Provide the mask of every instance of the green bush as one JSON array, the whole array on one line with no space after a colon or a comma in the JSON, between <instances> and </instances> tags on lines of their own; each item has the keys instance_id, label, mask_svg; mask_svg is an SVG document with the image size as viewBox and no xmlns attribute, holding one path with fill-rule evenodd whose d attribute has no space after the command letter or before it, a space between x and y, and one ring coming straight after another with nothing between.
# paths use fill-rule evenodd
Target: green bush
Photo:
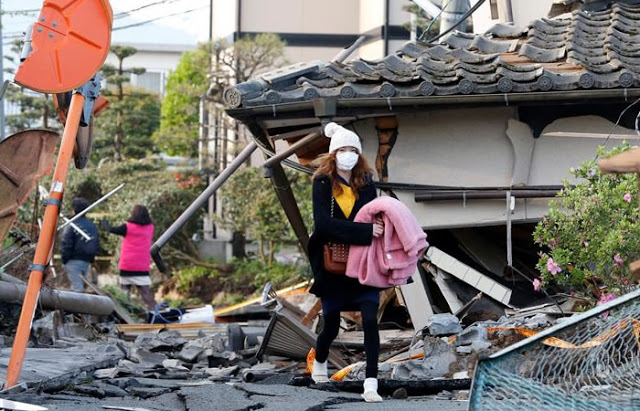
<instances>
[{"instance_id":1,"label":"green bush","mask_svg":"<svg viewBox=\"0 0 640 411\"><path fill-rule=\"evenodd\" d=\"M549 212L537 226L534 232L534 241L542 247L537 267L541 277L535 280L534 288L547 287L554 284L562 287L566 290L583 294L592 301L612 293L620 295L625 287L635 282L628 268L628 263L640 257L640 225L638 221L638 192L635 174L602 174L594 161L590 160L569 171L580 181L572 186L566 180L559 197L551 201ZM599 148L599 157L608 157L630 149L629 145L625 144L607 152Z\"/></svg>"},{"instance_id":2,"label":"green bush","mask_svg":"<svg viewBox=\"0 0 640 411\"><path fill-rule=\"evenodd\" d=\"M241 284L250 284L257 290L261 289L267 282L271 282L272 286L277 289L292 285L303 280L303 275L304 269L300 267L276 262L267 265L258 259L245 259L243 260L236 260L232 261L234 282Z\"/></svg>"},{"instance_id":3,"label":"green bush","mask_svg":"<svg viewBox=\"0 0 640 411\"><path fill-rule=\"evenodd\" d=\"M173 274L177 281L176 285L177 289L180 293L189 293L190 291L198 281L206 278L217 279L219 275L218 270L199 266L191 266L177 271Z\"/></svg>"}]
</instances>

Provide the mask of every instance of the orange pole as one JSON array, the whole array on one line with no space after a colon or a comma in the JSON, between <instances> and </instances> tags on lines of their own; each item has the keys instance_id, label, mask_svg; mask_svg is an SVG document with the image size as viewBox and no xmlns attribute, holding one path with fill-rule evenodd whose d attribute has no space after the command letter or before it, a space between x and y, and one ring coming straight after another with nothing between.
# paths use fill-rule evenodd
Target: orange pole
<instances>
[{"instance_id":1,"label":"orange pole","mask_svg":"<svg viewBox=\"0 0 640 411\"><path fill-rule=\"evenodd\" d=\"M7 379L5 389L17 385L23 364L34 315L44 277L44 268L49 260L57 225L57 221L67 176L73 153L81 115L85 99L80 93L73 93L53 176L49 198L54 201L48 203L45 210L42 228L37 244L23 305L7 371Z\"/></svg>"}]
</instances>

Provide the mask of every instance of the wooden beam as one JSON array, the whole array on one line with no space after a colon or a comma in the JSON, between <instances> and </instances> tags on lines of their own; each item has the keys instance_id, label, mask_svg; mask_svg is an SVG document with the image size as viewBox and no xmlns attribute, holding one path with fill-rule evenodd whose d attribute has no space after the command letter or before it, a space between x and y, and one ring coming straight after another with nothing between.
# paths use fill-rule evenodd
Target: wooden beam
<instances>
[{"instance_id":1,"label":"wooden beam","mask_svg":"<svg viewBox=\"0 0 640 411\"><path fill-rule=\"evenodd\" d=\"M301 320L301 324L308 327L311 322L318 316L322 308L322 303L320 299L317 299L313 306L311 308L305 315Z\"/></svg>"},{"instance_id":2,"label":"wooden beam","mask_svg":"<svg viewBox=\"0 0 640 411\"><path fill-rule=\"evenodd\" d=\"M389 182L388 165L388 160L391 154L391 152L397 140L398 132L398 124L396 116L388 116L386 117L379 117L375 119L376 127L378 134L378 139L379 145L375 163L379 181L385 182Z\"/></svg>"},{"instance_id":3,"label":"wooden beam","mask_svg":"<svg viewBox=\"0 0 640 411\"><path fill-rule=\"evenodd\" d=\"M289 181L281 165L276 163L271 169L273 174L270 178L278 198L300 244L303 251L307 254L307 246L309 234L298 206ZM275 148L269 139L264 129L255 122L246 123L251 134L263 144L275 152Z\"/></svg>"}]
</instances>

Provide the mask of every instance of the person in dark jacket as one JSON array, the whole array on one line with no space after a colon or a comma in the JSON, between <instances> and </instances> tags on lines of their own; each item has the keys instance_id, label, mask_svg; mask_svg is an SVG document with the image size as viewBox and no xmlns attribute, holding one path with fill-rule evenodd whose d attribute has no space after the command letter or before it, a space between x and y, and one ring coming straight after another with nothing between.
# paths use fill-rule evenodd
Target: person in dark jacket
<instances>
[{"instance_id":1,"label":"person in dark jacket","mask_svg":"<svg viewBox=\"0 0 640 411\"><path fill-rule=\"evenodd\" d=\"M330 123L325 126L325 135L331 138L329 152L318 159L318 167L313 178L313 212L315 229L308 242L308 253L314 277L314 283L310 291L321 299L324 322L324 327L317 339L316 348L316 358L313 365L312 378L317 383L328 382L327 367L327 359L331 342L338 336L341 311L361 311L364 332L366 360L366 374L363 397L367 402L379 402L383 400L377 393L377 381L379 346L379 337L377 321L377 314L379 302L379 289L359 284L357 279L326 272L323 265L323 245L329 242L364 245L371 244L373 237L382 236L384 228L380 218L373 223L355 223L353 220L358 211L367 203L377 197L372 178L373 172L362 155L360 139L356 134L334 123Z\"/></svg>"},{"instance_id":2,"label":"person in dark jacket","mask_svg":"<svg viewBox=\"0 0 640 411\"><path fill-rule=\"evenodd\" d=\"M122 290L129 294L131 286L135 285L147 308L152 311L156 305L151 288L150 269L150 249L153 241L154 227L147 208L142 205L135 205L126 223L115 227L111 226L107 220L103 219L101 223L102 227L112 233L123 237L118 267L120 272L120 285Z\"/></svg>"},{"instance_id":3,"label":"person in dark jacket","mask_svg":"<svg viewBox=\"0 0 640 411\"><path fill-rule=\"evenodd\" d=\"M72 290L76 292L83 292L86 287L82 278L87 276L90 269L90 264L95 261L95 257L99 248L99 236L97 226L83 215L65 228L62 235L61 252L62 262L64 266L65 272L71 284ZM78 214L84 210L89 206L89 202L85 198L77 197L72 200L72 206L74 214ZM91 238L89 240L82 234L78 232L78 229Z\"/></svg>"}]
</instances>

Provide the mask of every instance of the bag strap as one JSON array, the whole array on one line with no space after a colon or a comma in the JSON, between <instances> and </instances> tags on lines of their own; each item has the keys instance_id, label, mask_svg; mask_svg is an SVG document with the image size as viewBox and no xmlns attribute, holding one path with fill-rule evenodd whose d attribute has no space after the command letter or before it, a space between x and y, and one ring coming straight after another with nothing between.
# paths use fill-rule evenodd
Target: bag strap
<instances>
[{"instance_id":1,"label":"bag strap","mask_svg":"<svg viewBox=\"0 0 640 411\"><path fill-rule=\"evenodd\" d=\"M332 194L331 201L331 210L330 217L333 218L334 211L334 207L335 199L333 195Z\"/></svg>"}]
</instances>

